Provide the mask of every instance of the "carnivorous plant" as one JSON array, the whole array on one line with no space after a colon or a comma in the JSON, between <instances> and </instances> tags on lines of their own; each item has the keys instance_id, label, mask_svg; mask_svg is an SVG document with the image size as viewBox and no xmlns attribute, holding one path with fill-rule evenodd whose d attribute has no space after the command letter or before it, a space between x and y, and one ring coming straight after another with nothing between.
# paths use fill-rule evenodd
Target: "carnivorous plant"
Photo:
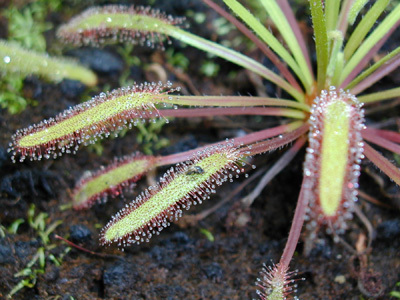
<instances>
[{"instance_id":1,"label":"carnivorous plant","mask_svg":"<svg viewBox=\"0 0 400 300\"><path fill-rule=\"evenodd\" d=\"M295 290L289 266L305 223L305 230L311 240L322 227L336 237L345 231L357 205L357 193L361 162L366 157L395 182L400 185L400 169L371 146L373 144L400 155L400 136L398 132L374 128L373 124L366 126L364 108L382 101L400 97L400 87L369 93L365 92L389 73L397 70L400 63L400 46L376 59L376 55L400 23L400 4L394 4L387 0L376 0L369 9L362 6L366 1L309 0L315 44L307 44L287 0L259 0L262 6L279 35L279 39L243 5L235 0L223 0L233 13L229 13L211 0L203 1L233 24L271 61L278 71L274 72L258 61L239 52L193 34L182 27L184 19L171 17L150 8L116 5L90 8L58 29L58 37L67 43L77 46L120 42L161 46L164 39L173 39L224 59L250 71L284 91L285 99L272 96L199 96L176 95L180 88L173 88L172 83L143 83L101 94L88 101L68 109L55 117L16 132L9 147L14 160L55 158L64 153L76 152L81 144L87 145L143 121L157 118L232 115L256 115L284 117L286 121L280 125L181 153L161 156L130 155L117 160L111 165L82 178L73 191L73 206L78 209L90 207L96 200L119 194L124 186L136 181L149 170L161 166L177 164L166 172L156 185L150 187L114 216L101 232L99 241L103 245L117 244L121 248L147 241L181 216L184 210L209 198L218 186L246 171L247 158L285 146L289 149L264 176L264 184L286 167L302 147L306 147L303 180L287 243L279 262L263 269L258 283L260 299L285 299ZM316 53L316 74L313 70L312 53Z\"/></svg>"}]
</instances>

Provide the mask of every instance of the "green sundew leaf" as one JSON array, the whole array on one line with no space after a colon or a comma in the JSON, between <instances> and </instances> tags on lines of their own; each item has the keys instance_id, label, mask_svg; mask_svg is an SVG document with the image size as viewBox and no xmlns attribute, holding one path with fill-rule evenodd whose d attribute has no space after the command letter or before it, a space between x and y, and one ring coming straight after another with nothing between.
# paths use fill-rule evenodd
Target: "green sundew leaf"
<instances>
[{"instance_id":1,"label":"green sundew leaf","mask_svg":"<svg viewBox=\"0 0 400 300\"><path fill-rule=\"evenodd\" d=\"M332 78L336 76L334 75L341 71L341 69L336 70L336 68L340 68L343 55L341 51L342 50L343 40L344 38L342 32L338 30L336 30L328 32L328 37L331 42L333 46L331 50L330 59L329 63L327 67L327 85L332 86L330 85L336 86L335 82L332 82Z\"/></svg>"},{"instance_id":2,"label":"green sundew leaf","mask_svg":"<svg viewBox=\"0 0 400 300\"><path fill-rule=\"evenodd\" d=\"M210 194L215 192L215 188L231 178L227 173L231 171L237 174L241 172L240 168L236 164L241 157L241 154L229 144L206 148L194 158L185 163L177 165L175 169L171 168L160 180L160 184L150 187L127 206L115 215L111 221L103 228L101 235L100 241L102 245L108 245L115 242L122 248L133 243L140 243L148 240L157 232L168 226L170 221L177 220L181 215L184 209L186 210L193 204L199 203L208 198Z\"/></svg>"},{"instance_id":3,"label":"green sundew leaf","mask_svg":"<svg viewBox=\"0 0 400 300\"><path fill-rule=\"evenodd\" d=\"M310 108L307 104L301 103L291 100L278 98L266 97L240 96L177 96L171 95L166 102L171 104L188 105L192 106L194 105L211 107L222 106L236 107L259 106L278 106L296 108L304 111L309 112Z\"/></svg>"},{"instance_id":4,"label":"green sundew leaf","mask_svg":"<svg viewBox=\"0 0 400 300\"><path fill-rule=\"evenodd\" d=\"M262 270L260 274L262 277L257 279L257 284L260 289L259 294L263 300L283 300L288 299L288 295L293 291L293 280L290 279L290 276L294 273L288 271L287 267L282 267L284 266L280 264L276 264L278 265L268 266L264 265Z\"/></svg>"},{"instance_id":5,"label":"green sundew leaf","mask_svg":"<svg viewBox=\"0 0 400 300\"><path fill-rule=\"evenodd\" d=\"M383 91L370 94L364 95L358 97L358 100L363 103L370 103L389 99L396 98L400 97L400 87L396 87L398 88L395 88Z\"/></svg>"},{"instance_id":6,"label":"green sundew leaf","mask_svg":"<svg viewBox=\"0 0 400 300\"><path fill-rule=\"evenodd\" d=\"M280 76L270 70L254 60L245 55L243 55L235 51L197 36L180 29L174 27L169 31L165 33L175 38L196 48L215 55L249 70L274 83L286 91L297 100L301 101L304 99L304 95L299 92Z\"/></svg>"},{"instance_id":7,"label":"green sundew leaf","mask_svg":"<svg viewBox=\"0 0 400 300\"><path fill-rule=\"evenodd\" d=\"M352 95L341 90L337 93L335 88L331 87L329 91L322 91L319 97L314 100L310 121L309 145L304 166L304 175L305 197L310 200L308 217L316 221L309 225L314 227L318 224L329 224L340 233L346 229L345 221L350 217L354 204L361 160L363 158L362 137L361 132L364 127L364 115L359 101Z\"/></svg>"},{"instance_id":8,"label":"green sundew leaf","mask_svg":"<svg viewBox=\"0 0 400 300\"><path fill-rule=\"evenodd\" d=\"M338 83L340 79L340 75L344 65L344 56L342 51L340 51L337 53L336 60L336 64L334 68L334 72L332 77L330 81L332 86L338 86Z\"/></svg>"},{"instance_id":9,"label":"green sundew leaf","mask_svg":"<svg viewBox=\"0 0 400 300\"><path fill-rule=\"evenodd\" d=\"M362 19L352 33L348 40L344 49L344 56L347 62L357 49L376 21L388 5L391 0L378 0L368 11L367 13Z\"/></svg>"},{"instance_id":10,"label":"green sundew leaf","mask_svg":"<svg viewBox=\"0 0 400 300\"><path fill-rule=\"evenodd\" d=\"M128 87L115 90L109 93L102 93L91 100L71 108L59 114L57 117L46 120L38 124L16 132L13 137L13 142L10 146L14 160L16 155L20 156L20 161L29 156L33 159L56 157L64 152L73 152L69 149L74 146L75 152L80 144L87 144L94 140L109 135L111 131L116 134L124 128L130 127L142 119L153 119L160 116L154 105L168 98L168 92L175 91L174 89L166 90L172 86L172 83L162 84L151 84L145 83L145 84Z\"/></svg>"},{"instance_id":11,"label":"green sundew leaf","mask_svg":"<svg viewBox=\"0 0 400 300\"><path fill-rule=\"evenodd\" d=\"M351 24L352 25L355 21L358 15L361 10L365 5L368 1L369 0L355 0L349 12L348 19L349 24Z\"/></svg>"},{"instance_id":12,"label":"green sundew leaf","mask_svg":"<svg viewBox=\"0 0 400 300\"><path fill-rule=\"evenodd\" d=\"M400 18L400 4L398 4L383 21L379 24L377 28L373 30L365 40L358 48L350 59L345 66L342 73L341 77L340 82L343 82L347 77L360 62L363 58L388 32L390 30L399 22Z\"/></svg>"},{"instance_id":13,"label":"green sundew leaf","mask_svg":"<svg viewBox=\"0 0 400 300\"><path fill-rule=\"evenodd\" d=\"M94 86L97 82L97 76L90 70L80 65L72 60L51 57L47 55L24 49L14 42L0 41L0 72L7 73L18 73L24 76L34 74L54 82L58 82L64 79L78 80L89 86Z\"/></svg>"},{"instance_id":14,"label":"green sundew leaf","mask_svg":"<svg viewBox=\"0 0 400 300\"><path fill-rule=\"evenodd\" d=\"M162 36L170 36L200 50L213 54L253 72L274 83L289 93L297 100L301 101L305 97L301 93L294 88L283 78L249 57L238 52L185 31L174 25L177 23L172 17L163 15L158 12L147 9L136 9L133 7L111 5L101 8L93 8L84 12L59 29L58 36L68 42L76 44L98 44L99 40L104 41L125 41L135 43L135 37L138 37L139 43L153 45L156 39L162 39Z\"/></svg>"},{"instance_id":15,"label":"green sundew leaf","mask_svg":"<svg viewBox=\"0 0 400 300\"><path fill-rule=\"evenodd\" d=\"M326 115L324 123L324 135L321 154L322 158L320 180L320 192L319 192L322 211L328 216L334 216L336 213L342 199L343 185L345 177L346 168L348 163L348 149L349 145L348 141L350 120L349 119L349 108L347 103L337 101L339 102L334 102L327 107Z\"/></svg>"},{"instance_id":16,"label":"green sundew leaf","mask_svg":"<svg viewBox=\"0 0 400 300\"><path fill-rule=\"evenodd\" d=\"M258 36L277 54L281 57L283 61L287 63L301 81L306 88L310 83L306 81L307 77L305 76L303 71L298 64L291 55L272 33L268 30L256 19L254 15L250 12L236 0L224 0L231 10L235 12Z\"/></svg>"},{"instance_id":17,"label":"green sundew leaf","mask_svg":"<svg viewBox=\"0 0 400 300\"><path fill-rule=\"evenodd\" d=\"M321 1L309 0L310 4L312 19L313 23L316 46L317 62L317 81L319 90L324 90L326 83L326 74L329 60L328 51L329 51L328 36L326 26L326 20L324 14L323 8L323 4Z\"/></svg>"},{"instance_id":18,"label":"green sundew leaf","mask_svg":"<svg viewBox=\"0 0 400 300\"><path fill-rule=\"evenodd\" d=\"M155 157L146 156L142 156L135 154L130 156L125 157L121 160L117 160L109 166L84 176L77 184L73 192L73 207L76 209L89 208L96 200L103 199L109 195L113 196L118 195L123 187L133 183L140 179L142 175L149 171L150 168L154 167L155 161Z\"/></svg>"},{"instance_id":19,"label":"green sundew leaf","mask_svg":"<svg viewBox=\"0 0 400 300\"><path fill-rule=\"evenodd\" d=\"M339 16L339 12L341 1L337 0L326 0L325 3L326 26L328 32L336 29L337 24Z\"/></svg>"},{"instance_id":20,"label":"green sundew leaf","mask_svg":"<svg viewBox=\"0 0 400 300\"><path fill-rule=\"evenodd\" d=\"M313 83L312 75L305 58L303 52L297 39L285 15L278 5L276 0L260 0L270 17L282 35L284 39L292 53L292 54L305 77L304 81L307 83L305 86L308 90L312 87Z\"/></svg>"},{"instance_id":21,"label":"green sundew leaf","mask_svg":"<svg viewBox=\"0 0 400 300\"><path fill-rule=\"evenodd\" d=\"M370 75L376 70L387 62L394 57L400 53L400 47L397 47L397 48L383 57L378 61L364 71L347 85L345 89L350 89L357 85L359 83L364 79Z\"/></svg>"}]
</instances>

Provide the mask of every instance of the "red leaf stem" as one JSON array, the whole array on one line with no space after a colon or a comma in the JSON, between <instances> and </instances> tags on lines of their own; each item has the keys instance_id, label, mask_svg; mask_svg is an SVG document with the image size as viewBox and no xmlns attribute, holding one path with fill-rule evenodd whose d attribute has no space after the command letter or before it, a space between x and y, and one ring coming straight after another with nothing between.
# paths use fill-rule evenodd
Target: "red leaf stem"
<instances>
[{"instance_id":1,"label":"red leaf stem","mask_svg":"<svg viewBox=\"0 0 400 300\"><path fill-rule=\"evenodd\" d=\"M295 251L300 236L304 221L307 207L308 207L308 198L303 196L306 194L304 193L305 185L305 181L303 178L303 181L300 192L294 216L286 245L280 260L280 265L284 268L288 269L291 260Z\"/></svg>"},{"instance_id":2,"label":"red leaf stem","mask_svg":"<svg viewBox=\"0 0 400 300\"><path fill-rule=\"evenodd\" d=\"M236 138L232 140L233 147L251 144L261 140L284 134L286 132L296 132L293 140L302 134L297 134L298 129L294 130L295 126L304 122L295 122L270 128L256 132L248 134L244 136ZM169 155L157 158L157 166L173 164L187 160L189 158L199 151L204 149L210 146L214 146L223 143L222 141L187 151ZM286 141L288 139L280 138L276 138L285 142L283 144L275 143L278 146L272 147L266 150L263 150L259 153L266 151L275 149L290 142L292 140ZM308 123L300 127L302 132L306 132L308 128ZM261 149L266 149L260 146ZM250 151L247 148L246 151Z\"/></svg>"},{"instance_id":3,"label":"red leaf stem","mask_svg":"<svg viewBox=\"0 0 400 300\"><path fill-rule=\"evenodd\" d=\"M381 154L375 150L369 145L365 142L364 149L364 155L371 161L390 178L395 181L399 186L400 184L400 169L398 168L394 165L386 158Z\"/></svg>"},{"instance_id":4,"label":"red leaf stem","mask_svg":"<svg viewBox=\"0 0 400 300\"><path fill-rule=\"evenodd\" d=\"M217 108L203 108L185 109L181 108L177 110L173 109L159 110L163 117L202 117L236 115L253 115L276 116L283 116L301 118L299 119L305 118L305 113L298 110L292 109L282 108L260 107L231 107L223 108L219 107Z\"/></svg>"},{"instance_id":5,"label":"red leaf stem","mask_svg":"<svg viewBox=\"0 0 400 300\"><path fill-rule=\"evenodd\" d=\"M400 143L400 133L388 130L381 129L369 128L367 127L362 133L366 132L379 136L396 143Z\"/></svg>"},{"instance_id":6,"label":"red leaf stem","mask_svg":"<svg viewBox=\"0 0 400 300\"><path fill-rule=\"evenodd\" d=\"M251 145L247 148L242 149L243 154L248 156L253 155L260 154L269 151L274 150L287 144L295 140L305 133L309 130L309 124L305 123L299 128L288 133L282 134L272 139L262 142L257 143L253 145Z\"/></svg>"},{"instance_id":7,"label":"red leaf stem","mask_svg":"<svg viewBox=\"0 0 400 300\"><path fill-rule=\"evenodd\" d=\"M371 75L364 79L354 87L351 89L351 93L355 95L359 94L365 90L366 89L370 87L382 78L398 68L400 65L400 54L398 54L384 64L372 73Z\"/></svg>"},{"instance_id":8,"label":"red leaf stem","mask_svg":"<svg viewBox=\"0 0 400 300\"><path fill-rule=\"evenodd\" d=\"M362 133L362 137L366 140L384 148L395 153L400 154L400 145L393 142L384 137L380 136L379 133L374 132L369 130L364 130Z\"/></svg>"}]
</instances>

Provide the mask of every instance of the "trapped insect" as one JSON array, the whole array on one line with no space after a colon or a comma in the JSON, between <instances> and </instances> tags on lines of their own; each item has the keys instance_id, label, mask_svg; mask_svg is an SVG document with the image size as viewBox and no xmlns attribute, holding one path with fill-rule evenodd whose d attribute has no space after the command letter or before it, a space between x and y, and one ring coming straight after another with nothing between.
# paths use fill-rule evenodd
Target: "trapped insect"
<instances>
[{"instance_id":1,"label":"trapped insect","mask_svg":"<svg viewBox=\"0 0 400 300\"><path fill-rule=\"evenodd\" d=\"M204 174L204 170L199 166L192 166L190 167L189 167L185 174L187 175Z\"/></svg>"}]
</instances>

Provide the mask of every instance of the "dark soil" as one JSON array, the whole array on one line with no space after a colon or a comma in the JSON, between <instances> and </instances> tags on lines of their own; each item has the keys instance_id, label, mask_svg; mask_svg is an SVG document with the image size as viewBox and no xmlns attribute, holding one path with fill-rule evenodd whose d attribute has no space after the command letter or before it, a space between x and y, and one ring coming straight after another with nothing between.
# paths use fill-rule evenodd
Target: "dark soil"
<instances>
[{"instance_id":1,"label":"dark soil","mask_svg":"<svg viewBox=\"0 0 400 300\"><path fill-rule=\"evenodd\" d=\"M74 50L66 53L80 58L101 55L101 66L91 65L99 74L100 88L96 90L87 90L78 83L66 81L59 84L50 84L33 77L26 79L24 92L37 101L37 105L29 107L19 115L10 115L4 110L0 111L1 132L0 137L0 224L7 228L18 218L25 219L16 234L5 233L0 239L0 299L5 299L7 294L25 277L14 277L23 269L44 244L39 235L26 221L30 205L35 204L36 212L48 213L47 227L58 220L63 221L50 236L51 249L47 246L44 273L37 274L34 287L20 289L13 299L227 299L257 299L255 282L263 263L278 262L287 238L302 178L302 164L304 153L300 153L294 162L273 180L248 210L240 210L240 199L248 194L257 183L251 184L231 201L195 226L186 226L182 223L173 225L144 245L127 247L123 252L114 247L104 248L98 245L98 232L115 213L161 175L163 170L142 179L134 190L127 191L124 198L111 199L105 204L97 204L88 211L61 210L61 206L70 203L70 191L85 170L93 170L112 161L113 157L125 155L143 148L136 143L137 130L130 131L123 137L103 141L104 150L101 156L86 148L81 148L76 155L65 155L56 160L12 163L7 150L11 135L17 130L51 116L100 92L105 83L116 89L119 76L129 68L113 46L98 50ZM298 286L297 296L302 300L325 299L368 299L368 290L383 288L381 299L390 299L389 293L400 280L400 220L398 208L399 190L373 168L369 162L364 162L365 167L361 179L361 190L377 198L390 208L380 206L360 199L359 206L377 232L368 257L368 269L362 281L359 260L341 243L334 243L332 237L321 232L308 255L304 254L304 244L300 243L291 267L299 272L294 277ZM233 137L243 131L249 132L278 123L278 119L249 117L177 119L163 128L160 137L169 139L170 144L162 153L172 153ZM201 94L220 95L255 93L254 85L245 72L238 72L237 81L230 82L223 76L238 68L219 60L220 76L210 79L199 74L200 63L207 56L193 49L174 44L192 62L185 74L187 81L178 78L171 69L165 69L170 80L183 88L182 94L193 94L192 83ZM218 193L201 206L191 210L188 214L195 214L222 200L243 180L245 176L217 189ZM164 68L165 52L137 46L135 53L144 65L157 62ZM355 215L343 239L354 247L368 232ZM66 238L83 247L102 255L94 255L72 248L63 257L60 266L50 259L52 254L58 259L69 246L55 238L55 234ZM137 81L158 80L157 74L151 74L143 68L131 68L130 78ZM258 158L253 162L259 167L272 164L280 155L280 150ZM50 14L49 18L55 27L72 16L60 12ZM212 29L193 24L192 31L211 39ZM179 6L177 10L208 10L192 1L182 1L188 8ZM49 50L57 42L52 31L49 35ZM200 230L208 230L215 239L211 242ZM79 12L83 8L78 6L71 11ZM37 262L31 269L40 269ZM207 18L214 18L215 14L209 13ZM259 53L249 54L260 58ZM89 64L97 64L93 58ZM0 22L0 26L6 26L5 22Z\"/></svg>"}]
</instances>

